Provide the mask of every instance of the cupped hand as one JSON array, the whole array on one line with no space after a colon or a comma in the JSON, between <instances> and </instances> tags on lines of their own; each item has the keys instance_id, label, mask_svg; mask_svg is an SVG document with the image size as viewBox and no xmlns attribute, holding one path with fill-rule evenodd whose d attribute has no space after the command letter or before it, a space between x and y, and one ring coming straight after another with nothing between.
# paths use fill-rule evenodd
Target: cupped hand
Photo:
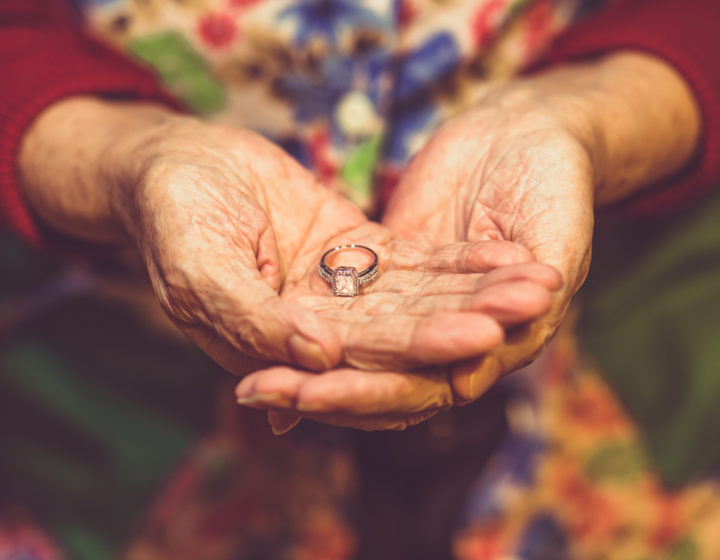
<instances>
[{"instance_id":1,"label":"cupped hand","mask_svg":"<svg viewBox=\"0 0 720 560\"><path fill-rule=\"evenodd\" d=\"M508 303L499 310L490 295L503 287L484 287L482 273L498 265L530 261L530 252L505 241L438 244L398 239L386 228L370 221L348 201L318 184L312 175L272 143L253 133L203 124L193 119L175 118L162 125L151 137L133 146L136 163L126 181L124 222L139 246L161 304L172 320L201 348L227 370L241 375L269 362L292 364L307 370L324 370L339 366L377 370L396 370L454 361L484 353L503 342L503 322L528 313ZM329 285L317 274L318 259L326 249L350 242L372 247L380 257L381 276L354 299L334 297Z\"/></svg>"},{"instance_id":2,"label":"cupped hand","mask_svg":"<svg viewBox=\"0 0 720 560\"><path fill-rule=\"evenodd\" d=\"M329 424L371 430L400 429L419 423L460 402L451 382L453 376L473 360L491 353L491 349L475 353L470 361L431 365L405 372L400 368L377 368L371 371L341 366L319 373L311 373L296 367L279 365L259 370L248 375L237 385L236 394L241 403L270 411L269 418L275 432L283 432L296 424L300 416ZM558 289L562 283L559 273L552 267L534 262L500 265L482 275L473 274L473 283L464 288L463 299L474 302L473 306L494 319L506 330L522 325L547 313L551 306L551 292ZM470 325L459 323L451 329L436 333L434 344L454 344L459 340L474 340L480 333Z\"/></svg>"},{"instance_id":3,"label":"cupped hand","mask_svg":"<svg viewBox=\"0 0 720 560\"><path fill-rule=\"evenodd\" d=\"M540 354L564 317L571 298L581 285L589 268L594 217L593 210L594 175L592 158L570 122L576 123L578 116L558 113L526 91L501 91L489 96L475 108L446 123L413 161L390 202L383 223L400 237L418 239L433 244L503 240L516 243L529 251L538 262L551 265L561 272L563 284L554 297L550 312L509 334L504 345L484 356L455 365L451 373L453 389L461 401L475 400L499 377L528 363Z\"/></svg>"},{"instance_id":4,"label":"cupped hand","mask_svg":"<svg viewBox=\"0 0 720 560\"><path fill-rule=\"evenodd\" d=\"M277 410L301 410L305 415L328 422L374 429L405 426L424 420L439 409L476 399L502 375L521 367L539 355L563 318L571 298L585 278L589 266L593 220L593 171L586 149L557 116L527 96L517 99L491 98L474 109L446 123L414 159L391 199L383 223L398 237L435 246L454 243L505 243L525 249L535 262L501 267L485 275L483 282L496 282L502 292L496 295L489 287L484 294L497 304L527 311L502 320L502 312L493 315L509 331L503 346L455 363L428 367L408 373L387 370L371 374L342 367L315 377L287 367L278 367L253 374L238 386L239 396L271 394L284 396L273 403ZM558 290L551 302L549 291Z\"/></svg>"}]
</instances>

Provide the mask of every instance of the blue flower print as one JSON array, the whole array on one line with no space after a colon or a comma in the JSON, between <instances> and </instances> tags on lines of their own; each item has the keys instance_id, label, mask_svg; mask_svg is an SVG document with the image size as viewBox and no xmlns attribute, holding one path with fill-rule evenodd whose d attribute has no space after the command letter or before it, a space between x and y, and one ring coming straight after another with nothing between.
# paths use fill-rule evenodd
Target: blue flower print
<instances>
[{"instance_id":1,"label":"blue flower print","mask_svg":"<svg viewBox=\"0 0 720 560\"><path fill-rule=\"evenodd\" d=\"M296 118L303 123L332 113L332 109L343 94L351 88L353 77L353 66L350 58L330 57L323 60L320 74L312 74L308 72L294 72L283 77L278 80L281 90L292 98L295 109Z\"/></svg>"},{"instance_id":2,"label":"blue flower print","mask_svg":"<svg viewBox=\"0 0 720 560\"><path fill-rule=\"evenodd\" d=\"M533 519L527 527L520 541L516 556L525 560L569 560L568 539L564 531L555 518L548 514L540 514Z\"/></svg>"},{"instance_id":3,"label":"blue flower print","mask_svg":"<svg viewBox=\"0 0 720 560\"><path fill-rule=\"evenodd\" d=\"M456 68L460 61L460 51L456 41L449 33L439 33L434 35L416 50L395 61L394 72L396 81L393 93L393 102L390 131L386 143L385 155L392 163L403 164L412 156L411 149L412 140L415 136L431 129L436 123L438 112L430 89Z\"/></svg>"},{"instance_id":4,"label":"blue flower print","mask_svg":"<svg viewBox=\"0 0 720 560\"><path fill-rule=\"evenodd\" d=\"M416 50L403 57L397 62L395 95L396 103L400 104L420 93L428 90L432 85L436 84L456 68L461 59L459 47L455 39L451 34L445 32L434 35Z\"/></svg>"},{"instance_id":5,"label":"blue flower print","mask_svg":"<svg viewBox=\"0 0 720 560\"><path fill-rule=\"evenodd\" d=\"M380 28L388 25L375 12L363 5L360 0L299 0L278 14L280 20L290 17L295 18L297 22L297 27L294 39L297 44L302 45L306 44L311 38L320 36L326 38L331 44L335 44L339 33L346 28L359 28L363 27Z\"/></svg>"}]
</instances>

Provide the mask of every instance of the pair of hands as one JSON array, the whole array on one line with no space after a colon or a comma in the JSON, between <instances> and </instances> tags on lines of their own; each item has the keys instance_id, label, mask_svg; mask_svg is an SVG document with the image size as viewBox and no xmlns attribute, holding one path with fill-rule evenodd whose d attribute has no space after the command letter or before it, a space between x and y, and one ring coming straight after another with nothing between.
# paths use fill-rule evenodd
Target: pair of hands
<instances>
[{"instance_id":1,"label":"pair of hands","mask_svg":"<svg viewBox=\"0 0 720 560\"><path fill-rule=\"evenodd\" d=\"M282 151L256 135L180 117L154 105L80 97L58 101L42 113L24 137L18 162L25 198L46 225L66 235L101 242L127 242L128 234L139 248L165 311L185 333L225 368L244 377L236 389L241 403L269 409L271 422L278 431L293 425L299 414L332 423L371 429L399 427L419 422L443 408L475 399L499 377L534 358L550 338L588 269L594 206L617 202L685 169L700 148L700 110L691 89L676 69L652 55L620 51L597 60L560 67L487 90L471 110L446 123L414 159L396 191L381 224L369 222L359 210L324 187ZM349 241L367 245L379 252L381 275L355 299L336 298L315 270L323 251Z\"/></svg>"},{"instance_id":2,"label":"pair of hands","mask_svg":"<svg viewBox=\"0 0 720 560\"><path fill-rule=\"evenodd\" d=\"M381 225L370 221L354 205L325 187L278 147L250 132L204 124L186 117L172 117L156 128L154 136L136 147L132 177L126 177L124 221L140 249L161 304L175 324L224 369L244 377L236 391L240 403L270 410L269 420L278 433L292 427L301 415L332 424L369 429L401 428L427 419L440 410L478 398L499 376L523 365L540 353L559 323L571 297L587 272L592 225L592 172L589 157L580 142L555 117L526 100L516 104L490 101L446 123L412 162L389 205ZM337 298L316 271L320 255L329 248L349 242L370 246L379 254L381 273L357 298Z\"/></svg>"}]
</instances>

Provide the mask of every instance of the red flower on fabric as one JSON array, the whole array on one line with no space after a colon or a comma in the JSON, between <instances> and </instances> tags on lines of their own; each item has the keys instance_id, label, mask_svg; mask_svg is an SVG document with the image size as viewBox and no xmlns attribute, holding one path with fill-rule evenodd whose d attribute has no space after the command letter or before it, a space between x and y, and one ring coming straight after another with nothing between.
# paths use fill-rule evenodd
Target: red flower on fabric
<instances>
[{"instance_id":1,"label":"red flower on fabric","mask_svg":"<svg viewBox=\"0 0 720 560\"><path fill-rule=\"evenodd\" d=\"M221 48L226 47L233 42L238 32L237 26L233 18L226 14L220 13L209 13L200 20L198 26L198 32L204 43L213 48Z\"/></svg>"},{"instance_id":2,"label":"red flower on fabric","mask_svg":"<svg viewBox=\"0 0 720 560\"><path fill-rule=\"evenodd\" d=\"M401 0L397 14L398 27L402 28L408 26L411 22L417 15L417 9L410 0Z\"/></svg>"},{"instance_id":3,"label":"red flower on fabric","mask_svg":"<svg viewBox=\"0 0 720 560\"><path fill-rule=\"evenodd\" d=\"M473 17L471 23L471 32L476 47L483 47L495 33L498 26L506 4L507 0L490 0L480 7Z\"/></svg>"},{"instance_id":4,"label":"red flower on fabric","mask_svg":"<svg viewBox=\"0 0 720 560\"><path fill-rule=\"evenodd\" d=\"M60 560L64 558L59 549L42 530L31 524L11 522L0 527L0 558L30 558L34 560Z\"/></svg>"},{"instance_id":5,"label":"red flower on fabric","mask_svg":"<svg viewBox=\"0 0 720 560\"><path fill-rule=\"evenodd\" d=\"M648 536L648 540L651 547L654 551L661 552L668 548L682 536L684 518L680 500L675 496L659 490L660 497L655 500L656 504L655 511L656 517L655 526Z\"/></svg>"},{"instance_id":6,"label":"red flower on fabric","mask_svg":"<svg viewBox=\"0 0 720 560\"><path fill-rule=\"evenodd\" d=\"M620 434L625 433L631 429L622 409L616 399L599 380L591 380L585 379L579 383L577 387L565 391L566 401L563 406L563 412L568 415L568 420L590 436L598 434Z\"/></svg>"},{"instance_id":7,"label":"red flower on fabric","mask_svg":"<svg viewBox=\"0 0 720 560\"><path fill-rule=\"evenodd\" d=\"M497 560L503 558L509 558L511 534L511 525L502 518L485 521L456 536L453 541L453 554L459 560Z\"/></svg>"},{"instance_id":8,"label":"red flower on fabric","mask_svg":"<svg viewBox=\"0 0 720 560\"><path fill-rule=\"evenodd\" d=\"M607 541L613 537L621 527L622 518L619 504L613 499L612 494L593 484L581 475L576 466L564 465L558 467L554 475L553 489L565 511L565 522L571 535L593 542L600 542Z\"/></svg>"},{"instance_id":9,"label":"red flower on fabric","mask_svg":"<svg viewBox=\"0 0 720 560\"><path fill-rule=\"evenodd\" d=\"M334 178L337 172L338 166L336 160L332 157L330 135L329 131L325 129L317 129L310 135L307 146L312 166L318 179L322 182L328 182Z\"/></svg>"},{"instance_id":10,"label":"red flower on fabric","mask_svg":"<svg viewBox=\"0 0 720 560\"><path fill-rule=\"evenodd\" d=\"M553 3L549 0L541 0L532 5L529 9L526 15L526 24L525 45L526 53L530 56L536 55L540 50L548 42L552 35L553 25Z\"/></svg>"},{"instance_id":11,"label":"red flower on fabric","mask_svg":"<svg viewBox=\"0 0 720 560\"><path fill-rule=\"evenodd\" d=\"M255 4L259 3L262 0L229 0L229 3L232 8L239 8L244 9L250 7Z\"/></svg>"}]
</instances>

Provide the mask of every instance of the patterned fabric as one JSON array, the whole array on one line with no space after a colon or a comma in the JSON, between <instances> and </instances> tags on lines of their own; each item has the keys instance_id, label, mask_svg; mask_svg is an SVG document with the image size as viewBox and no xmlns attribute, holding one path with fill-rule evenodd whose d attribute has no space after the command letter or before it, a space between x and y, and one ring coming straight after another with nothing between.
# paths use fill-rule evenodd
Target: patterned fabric
<instances>
[{"instance_id":1,"label":"patterned fabric","mask_svg":"<svg viewBox=\"0 0 720 560\"><path fill-rule=\"evenodd\" d=\"M275 438L269 434L264 414L238 407L232 396L232 383L224 383L218 404L219 420L215 431L196 445L159 495L138 528L126 556L127 560L227 560L239 558L285 560L344 560L352 558L357 544L350 520L350 507L356 490L354 468L346 442L334 432L310 426L289 437Z\"/></svg>"},{"instance_id":2,"label":"patterned fabric","mask_svg":"<svg viewBox=\"0 0 720 560\"><path fill-rule=\"evenodd\" d=\"M181 0L86 0L82 5L93 31L125 53L150 65L189 109L214 121L257 130L279 143L327 184L346 193L369 212L380 205L408 161L443 120L467 106L488 81L513 75L579 14L602 3L590 0ZM720 547L715 536L720 523L720 486L713 481L697 482L674 492L663 489L643 449L642 437L594 366L579 358L571 333L563 333L542 360L510 379L513 397L507 411L510 430L492 461L471 487L452 549L456 560L524 559L700 560L720 557ZM192 559L343 560L353 558L359 542L352 525L352 501L358 490L352 454L344 442L304 427L283 438L269 438L263 420L225 400L231 391L222 387L215 428L189 451L136 526L125 555L129 560ZM0 521L0 560L61 560L57 546L30 521ZM81 555L65 542L73 557Z\"/></svg>"},{"instance_id":3,"label":"patterned fabric","mask_svg":"<svg viewBox=\"0 0 720 560\"><path fill-rule=\"evenodd\" d=\"M700 481L675 490L665 489L645 451L642 436L594 365L579 355L574 338L566 326L544 357L512 378L515 396L508 408L510 433L493 459L468 495L464 525L458 532L453 546L456 560L498 560L503 559L548 560L609 558L613 560L643 560L672 559L695 560L720 558L720 539L716 536L720 523L720 484L714 479Z\"/></svg>"},{"instance_id":4,"label":"patterned fabric","mask_svg":"<svg viewBox=\"0 0 720 560\"><path fill-rule=\"evenodd\" d=\"M474 93L487 79L510 75L540 52L543 46L569 23L581 3L576 0L483 0L443 2L432 0L211 0L161 1L91 0L86 10L91 26L104 39L153 67L168 88L192 110L212 120L259 131L283 146L300 161L315 171L321 180L349 194L364 209L375 207L377 186L390 187L411 155L423 144L436 125L471 102Z\"/></svg>"},{"instance_id":5,"label":"patterned fabric","mask_svg":"<svg viewBox=\"0 0 720 560\"><path fill-rule=\"evenodd\" d=\"M66 560L57 545L41 530L34 524L26 519L3 520L0 524L0 560Z\"/></svg>"}]
</instances>

